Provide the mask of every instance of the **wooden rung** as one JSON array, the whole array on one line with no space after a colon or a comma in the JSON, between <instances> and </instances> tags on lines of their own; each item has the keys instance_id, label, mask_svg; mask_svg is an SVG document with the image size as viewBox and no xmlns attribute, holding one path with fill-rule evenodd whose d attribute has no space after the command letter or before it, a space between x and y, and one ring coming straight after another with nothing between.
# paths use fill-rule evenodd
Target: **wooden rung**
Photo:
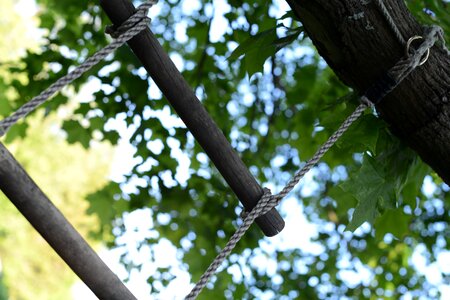
<instances>
[{"instance_id":1,"label":"wooden rung","mask_svg":"<svg viewBox=\"0 0 450 300\"><path fill-rule=\"evenodd\" d=\"M131 48L172 106L222 175L248 212L254 207L263 194L263 190L246 166L225 137L223 133L212 119L195 94L157 40L149 28L132 39L128 43ZM119 26L135 12L135 8L129 0L100 0L100 4L115 26ZM279 233L284 227L284 221L276 210L272 209L269 213L256 219L256 222L266 236L273 236Z\"/></svg>"},{"instance_id":2,"label":"wooden rung","mask_svg":"<svg viewBox=\"0 0 450 300\"><path fill-rule=\"evenodd\" d=\"M120 280L106 265L76 230L55 206L51 202L2 143L0 143L0 188L3 192L32 225L66 263L91 290L100 299L129 300L136 299Z\"/></svg>"}]
</instances>

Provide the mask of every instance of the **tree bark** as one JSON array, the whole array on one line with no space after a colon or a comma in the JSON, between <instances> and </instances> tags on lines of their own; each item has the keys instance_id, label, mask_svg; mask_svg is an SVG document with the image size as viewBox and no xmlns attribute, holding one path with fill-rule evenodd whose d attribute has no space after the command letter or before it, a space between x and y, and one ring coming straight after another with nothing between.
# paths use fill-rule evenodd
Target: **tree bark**
<instances>
[{"instance_id":1,"label":"tree bark","mask_svg":"<svg viewBox=\"0 0 450 300\"><path fill-rule=\"evenodd\" d=\"M405 54L405 46L398 42L391 28L372 0L286 0L299 18L320 54L343 82L357 91L363 92L395 64ZM376 107L380 117L388 123L392 132L420 155L423 161L431 166L446 183L450 183L450 58L441 48L433 46L429 60L424 65L418 68L393 91L380 102ZM408 10L403 0L383 0L396 22L405 40L423 33L422 25L418 23Z\"/></svg>"}]
</instances>

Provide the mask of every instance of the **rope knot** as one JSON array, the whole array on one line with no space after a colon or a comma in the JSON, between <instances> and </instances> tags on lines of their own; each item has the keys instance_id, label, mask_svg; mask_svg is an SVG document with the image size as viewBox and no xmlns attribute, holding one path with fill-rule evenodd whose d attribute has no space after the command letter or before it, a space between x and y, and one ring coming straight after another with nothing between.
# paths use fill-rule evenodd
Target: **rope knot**
<instances>
[{"instance_id":1,"label":"rope knot","mask_svg":"<svg viewBox=\"0 0 450 300\"><path fill-rule=\"evenodd\" d=\"M361 104L363 104L367 107L373 107L374 105L374 104L366 95L362 95L364 96L361 96L359 100Z\"/></svg>"},{"instance_id":2,"label":"rope knot","mask_svg":"<svg viewBox=\"0 0 450 300\"><path fill-rule=\"evenodd\" d=\"M442 29L438 26L433 25L431 26L425 26L423 32L424 30L424 36L415 36L411 37L407 44L406 49L406 57L411 56L411 66L414 68L421 66L427 61L430 54L430 50L436 42L438 40L440 40ZM423 41L417 48L412 51L412 55L410 54L410 50L411 42L418 38L418 39Z\"/></svg>"},{"instance_id":3,"label":"rope knot","mask_svg":"<svg viewBox=\"0 0 450 300\"><path fill-rule=\"evenodd\" d=\"M122 35L130 30L130 29L135 27L142 22L147 24L151 20L147 15L151 7L157 3L157 0L151 0L142 4L136 9L135 13L131 16L123 23L119 26L112 25L106 26L105 33L116 39Z\"/></svg>"},{"instance_id":4,"label":"rope knot","mask_svg":"<svg viewBox=\"0 0 450 300\"><path fill-rule=\"evenodd\" d=\"M278 204L277 197L273 195L272 194L271 190L267 188L263 188L264 192L257 204L250 212L246 211L245 207L240 214L241 219L246 220L250 215L253 220L267 213Z\"/></svg>"}]
</instances>

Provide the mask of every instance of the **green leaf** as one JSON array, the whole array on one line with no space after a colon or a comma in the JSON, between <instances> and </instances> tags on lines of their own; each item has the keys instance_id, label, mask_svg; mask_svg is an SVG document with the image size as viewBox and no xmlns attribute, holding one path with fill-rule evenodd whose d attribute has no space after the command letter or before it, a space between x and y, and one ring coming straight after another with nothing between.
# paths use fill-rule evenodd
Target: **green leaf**
<instances>
[{"instance_id":1,"label":"green leaf","mask_svg":"<svg viewBox=\"0 0 450 300\"><path fill-rule=\"evenodd\" d=\"M239 45L231 54L227 59L231 62L235 61L242 56L245 55L244 65L245 69L250 77L254 74L263 70L264 62L282 48L290 44L297 39L302 30L301 26L292 31L293 33L281 38L278 38L276 30L283 25L278 25L270 29L261 32L249 38Z\"/></svg>"},{"instance_id":2,"label":"green leaf","mask_svg":"<svg viewBox=\"0 0 450 300\"><path fill-rule=\"evenodd\" d=\"M114 200L121 192L119 185L113 182L111 182L105 187L101 190L88 196L87 198L88 202L89 200L90 206L87 211L88 214L94 214L98 216L102 225L105 227L109 227L113 219L116 214L113 204Z\"/></svg>"},{"instance_id":3,"label":"green leaf","mask_svg":"<svg viewBox=\"0 0 450 300\"><path fill-rule=\"evenodd\" d=\"M231 54L227 59L232 62L236 60L243 55L257 50L264 45L271 45L277 37L276 32L277 26L268 30L259 33L249 38L239 45Z\"/></svg>"},{"instance_id":4,"label":"green leaf","mask_svg":"<svg viewBox=\"0 0 450 300\"><path fill-rule=\"evenodd\" d=\"M25 136L27 131L28 125L27 123L20 123L13 125L9 130L6 135L6 140L5 138L6 143L10 143L15 140L14 139L23 137Z\"/></svg>"},{"instance_id":5,"label":"green leaf","mask_svg":"<svg viewBox=\"0 0 450 300\"><path fill-rule=\"evenodd\" d=\"M369 151L374 154L376 154L376 148L380 131L386 129L386 123L380 119L371 114L367 114L362 117L351 126L341 139L337 142L337 146L344 149L353 149L350 151L358 152L362 152Z\"/></svg>"},{"instance_id":6,"label":"green leaf","mask_svg":"<svg viewBox=\"0 0 450 300\"><path fill-rule=\"evenodd\" d=\"M397 209L387 210L382 216L378 217L375 223L376 232L375 237L379 240L383 239L386 234L389 233L393 234L396 238L400 239L410 232L409 226L413 218L413 215L407 215L403 212L401 208Z\"/></svg>"},{"instance_id":7,"label":"green leaf","mask_svg":"<svg viewBox=\"0 0 450 300\"><path fill-rule=\"evenodd\" d=\"M348 210L355 207L357 205L357 201L353 195L351 193L344 191L340 185L336 185L332 187L328 191L327 195L332 198L338 201L337 207L336 208L336 212L340 222L343 222L339 219L344 218L346 219L348 214Z\"/></svg>"},{"instance_id":8,"label":"green leaf","mask_svg":"<svg viewBox=\"0 0 450 300\"><path fill-rule=\"evenodd\" d=\"M103 129L104 124L105 122L103 118L101 117L97 117L89 119L90 126L90 130L92 131L96 129L99 130Z\"/></svg>"},{"instance_id":9,"label":"green leaf","mask_svg":"<svg viewBox=\"0 0 450 300\"><path fill-rule=\"evenodd\" d=\"M79 142L85 149L89 148L89 145L91 138L90 134L85 130L81 126L78 121L73 120L69 120L64 123L63 128L67 133L68 135L67 141L72 144L73 143Z\"/></svg>"},{"instance_id":10,"label":"green leaf","mask_svg":"<svg viewBox=\"0 0 450 300\"><path fill-rule=\"evenodd\" d=\"M374 166L375 162L374 159L366 155L364 159L363 164L358 173L353 175L352 179L342 184L342 188L343 190L351 193L358 201L358 205L355 209L351 222L347 227L347 230L354 231L365 222L373 223L378 214L377 205L382 198L387 196L389 183L385 182L384 174L380 174L378 170Z\"/></svg>"},{"instance_id":11,"label":"green leaf","mask_svg":"<svg viewBox=\"0 0 450 300\"><path fill-rule=\"evenodd\" d=\"M352 193L355 198L358 199L358 205L355 209L352 220L347 229L354 230L363 223L367 221L372 224L378 214L382 214L387 209L393 209L397 207L397 201L400 197L404 188L408 186L409 197L413 197L411 191L419 191L426 171L421 169L420 161L416 154L394 137L385 131L380 131L375 152L377 152L377 156L373 157L366 154L364 157L361 168L355 173L350 175L350 179L341 185L345 191ZM412 186L406 184L410 183Z\"/></svg>"},{"instance_id":12,"label":"green leaf","mask_svg":"<svg viewBox=\"0 0 450 300\"><path fill-rule=\"evenodd\" d=\"M283 20L288 18L297 19L297 17L294 12L295 11L291 10L287 12L283 15L283 16L278 19L279 20Z\"/></svg>"},{"instance_id":13,"label":"green leaf","mask_svg":"<svg viewBox=\"0 0 450 300\"><path fill-rule=\"evenodd\" d=\"M292 34L288 34L287 36L279 38L278 39L274 41L274 43L277 47L277 48L281 49L294 42L299 36L303 31L303 27L300 27L293 30L291 31L293 32Z\"/></svg>"},{"instance_id":14,"label":"green leaf","mask_svg":"<svg viewBox=\"0 0 450 300\"><path fill-rule=\"evenodd\" d=\"M252 77L252 75L259 72L263 72L264 64L267 59L268 58L275 54L276 50L275 51L275 47L268 47L264 48L261 48L259 52L258 53L254 53L250 55L246 55L244 61L244 66L247 73L249 77Z\"/></svg>"},{"instance_id":15,"label":"green leaf","mask_svg":"<svg viewBox=\"0 0 450 300\"><path fill-rule=\"evenodd\" d=\"M425 176L431 172L431 168L427 165L421 161L420 157L416 157L415 161L411 165L408 172L408 179L401 192L402 199L403 203L408 204L413 207L416 205L416 199L419 194L423 184Z\"/></svg>"},{"instance_id":16,"label":"green leaf","mask_svg":"<svg viewBox=\"0 0 450 300\"><path fill-rule=\"evenodd\" d=\"M231 54L228 59L228 60L232 62L236 60L243 55L245 55L245 68L249 75L250 76L257 72L262 71L263 65L267 58L275 54L277 50L277 48L274 42L277 40L276 30L278 26L275 27L270 29L259 33L249 38L239 45Z\"/></svg>"},{"instance_id":17,"label":"green leaf","mask_svg":"<svg viewBox=\"0 0 450 300\"><path fill-rule=\"evenodd\" d=\"M10 102L6 97L4 98L0 98L0 114L1 116L5 116L9 115L12 111L12 107Z\"/></svg>"}]
</instances>

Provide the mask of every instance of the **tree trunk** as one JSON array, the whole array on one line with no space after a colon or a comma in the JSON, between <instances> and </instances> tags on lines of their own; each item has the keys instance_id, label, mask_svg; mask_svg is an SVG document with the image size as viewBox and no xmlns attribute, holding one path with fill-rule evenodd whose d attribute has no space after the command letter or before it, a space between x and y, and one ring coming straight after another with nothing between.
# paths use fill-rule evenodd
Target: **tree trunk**
<instances>
[{"instance_id":1,"label":"tree trunk","mask_svg":"<svg viewBox=\"0 0 450 300\"><path fill-rule=\"evenodd\" d=\"M302 22L307 33L317 48L320 54L343 82L357 91L363 92L397 62L405 54L405 46L398 42L391 28L373 1L367 0L286 0ZM450 57L440 48L435 46L431 50L430 58L423 66L419 67L392 92L381 101L376 107L380 117L388 123L392 132L419 154L423 161L430 165L446 183L450 183ZM396 22L405 40L423 33L422 25L417 22L408 10L403 0L383 0Z\"/></svg>"}]
</instances>

